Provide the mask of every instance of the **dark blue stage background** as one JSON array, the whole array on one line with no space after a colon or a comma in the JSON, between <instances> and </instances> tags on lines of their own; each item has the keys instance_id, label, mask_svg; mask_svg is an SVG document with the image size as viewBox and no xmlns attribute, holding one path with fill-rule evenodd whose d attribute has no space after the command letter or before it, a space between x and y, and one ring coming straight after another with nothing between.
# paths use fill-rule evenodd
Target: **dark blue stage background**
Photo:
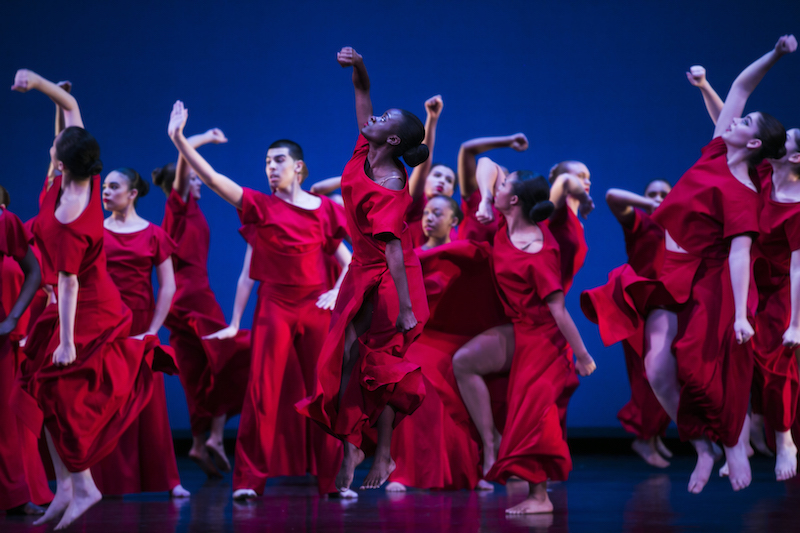
<instances>
[{"instance_id":1,"label":"dark blue stage background","mask_svg":"<svg viewBox=\"0 0 800 533\"><path fill-rule=\"evenodd\" d=\"M767 2L679 0L655 3L635 1L511 2L397 2L232 2L200 0L189 2L48 2L9 0L0 9L1 77L10 88L16 68L29 68L52 80L71 79L87 128L99 139L106 171L131 165L145 175L177 157L165 131L172 102L182 98L190 111L187 134L220 126L231 141L226 145L205 147L203 153L217 169L243 185L265 190L264 159L268 143L278 138L293 138L305 148L311 182L340 173L357 138L350 73L339 68L334 54L348 44L363 54L371 75L376 112L395 105L424 115L423 100L440 92L445 102L434 159L454 165L460 143L472 137L525 132L532 143L527 153L500 151L490 154L510 169L527 168L544 173L560 159L581 159L591 168L596 209L585 225L590 252L567 303L599 368L584 382L571 403L570 424L573 428L615 428L617 411L629 397L621 347L603 348L596 327L583 317L577 304L580 290L604 283L607 272L625 260L621 230L602 199L609 186L639 190L655 176L675 181L696 159L713 132L699 93L683 75L690 65L703 64L722 97L741 68L770 49L781 34L800 31L800 2L793 0ZM24 219L34 215L53 137L53 105L41 94L22 94L0 91L0 113L6 126L2 147L3 172L0 181L11 193L11 209ZM210 278L219 301L229 318L244 249L234 209L205 189L201 204L212 228ZM800 125L800 53L785 58L757 89L747 110L768 110L790 127ZM173 429L189 429L185 401L177 378L172 378L168 392ZM162 217L165 198L158 189L140 203L139 213L158 224ZM252 316L254 293L246 316Z\"/></svg>"}]
</instances>

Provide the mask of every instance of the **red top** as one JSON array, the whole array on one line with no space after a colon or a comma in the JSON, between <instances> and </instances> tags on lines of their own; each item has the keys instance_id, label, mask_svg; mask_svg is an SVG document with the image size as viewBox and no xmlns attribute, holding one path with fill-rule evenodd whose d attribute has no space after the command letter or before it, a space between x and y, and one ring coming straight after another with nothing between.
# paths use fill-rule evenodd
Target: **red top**
<instances>
[{"instance_id":1,"label":"red top","mask_svg":"<svg viewBox=\"0 0 800 533\"><path fill-rule=\"evenodd\" d=\"M652 279L657 279L663 265L665 249L664 242L664 230L645 212L637 208L634 212L634 217L631 225L622 224L628 258L628 264L633 268L637 275Z\"/></svg>"},{"instance_id":2,"label":"red top","mask_svg":"<svg viewBox=\"0 0 800 533\"><path fill-rule=\"evenodd\" d=\"M28 242L33 238L17 216L6 209L0 212L0 306L0 320L4 319L11 310L18 297L25 278L23 273L17 262L22 260L27 254L29 248ZM27 327L26 312L18 322L14 332L25 332Z\"/></svg>"},{"instance_id":3,"label":"red top","mask_svg":"<svg viewBox=\"0 0 800 533\"><path fill-rule=\"evenodd\" d=\"M518 249L512 244L508 235L505 219L501 218L495 239L493 255L496 280L506 314L515 324L522 324L539 327L544 323L554 321L545 300L552 293L563 290L561 278L561 263L558 243L545 224L539 225L544 237L543 247L538 253L528 253Z\"/></svg>"},{"instance_id":4,"label":"red top","mask_svg":"<svg viewBox=\"0 0 800 533\"><path fill-rule=\"evenodd\" d=\"M492 243L496 232L498 231L499 220L500 214L492 204L493 220L488 224L483 224L478 221L476 216L482 197L479 191L475 191L466 199L462 198L462 210L464 215L464 219L458 229L458 239L463 240L472 240L478 242L485 242Z\"/></svg>"},{"instance_id":5,"label":"red top","mask_svg":"<svg viewBox=\"0 0 800 533\"><path fill-rule=\"evenodd\" d=\"M150 223L145 229L132 233L116 233L106 229L104 233L104 244L107 257L109 274L120 291L124 303L132 310L152 310L155 306L152 283L152 270L170 257L176 245L163 229Z\"/></svg>"},{"instance_id":6,"label":"red top","mask_svg":"<svg viewBox=\"0 0 800 533\"><path fill-rule=\"evenodd\" d=\"M773 186L771 180L766 180L763 185L762 197L764 202L759 219L759 228L760 232L754 250L755 263L754 270L756 282L760 288L776 287L787 281L790 271L791 255L793 251L800 250L800 202L790 203L782 203L775 201L772 197Z\"/></svg>"},{"instance_id":7,"label":"red top","mask_svg":"<svg viewBox=\"0 0 800 533\"><path fill-rule=\"evenodd\" d=\"M554 211L550 217L543 225L547 226L558 244L560 254L562 283L565 293L569 291L575 276L583 265L588 249L585 238L583 226L573 211L565 203L561 208Z\"/></svg>"},{"instance_id":8,"label":"red top","mask_svg":"<svg viewBox=\"0 0 800 533\"><path fill-rule=\"evenodd\" d=\"M173 253L177 291L180 293L185 281L187 290L189 285L193 285L192 290L198 290L198 284L208 285L207 263L210 243L210 230L207 222L195 198L190 195L185 203L174 188L168 198L162 227L177 245Z\"/></svg>"},{"instance_id":9,"label":"red top","mask_svg":"<svg viewBox=\"0 0 800 533\"><path fill-rule=\"evenodd\" d=\"M326 256L333 255L346 234L346 221L343 210L336 208L334 203L326 197L320 197L321 203L319 208L312 210L305 209L286 202L275 195L268 195L245 187L239 216L244 226L242 234L253 249L249 276L255 280L281 285L302 286L328 285L328 274Z\"/></svg>"},{"instance_id":10,"label":"red top","mask_svg":"<svg viewBox=\"0 0 800 533\"><path fill-rule=\"evenodd\" d=\"M677 244L690 254L698 257L722 260L728 257L731 237L747 234L755 235L759 232L758 215L761 203L759 194L742 183L732 175L727 163L727 148L721 137L717 137L702 149L702 156L681 178L654 214L653 219L667 231ZM771 170L768 164L761 164L755 174L750 173L757 188L762 182L764 174Z\"/></svg>"}]
</instances>

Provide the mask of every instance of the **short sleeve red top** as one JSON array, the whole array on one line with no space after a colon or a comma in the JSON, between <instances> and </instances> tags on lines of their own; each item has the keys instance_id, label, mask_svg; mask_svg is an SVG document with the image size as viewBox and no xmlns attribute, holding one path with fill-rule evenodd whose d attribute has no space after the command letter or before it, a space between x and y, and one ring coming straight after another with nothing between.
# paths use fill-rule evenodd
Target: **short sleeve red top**
<instances>
[{"instance_id":1,"label":"short sleeve red top","mask_svg":"<svg viewBox=\"0 0 800 533\"><path fill-rule=\"evenodd\" d=\"M109 274L120 292L123 301L131 310L152 310L155 306L152 283L152 270L170 257L176 246L174 242L163 229L150 223L145 229L132 233L115 233L105 228L104 243L107 257Z\"/></svg>"},{"instance_id":2,"label":"short sleeve red top","mask_svg":"<svg viewBox=\"0 0 800 533\"><path fill-rule=\"evenodd\" d=\"M407 175L404 188L396 191L388 189L374 182L366 173L367 157L369 146L367 139L360 134L353 155L345 167L342 176L341 188L344 201L348 228L353 247L353 260L365 265L386 264L385 249L387 244L375 236L389 234L401 240L403 250L405 255L413 264L417 262L404 216L411 202L407 187ZM399 167L405 176L405 169L402 165Z\"/></svg>"},{"instance_id":3,"label":"short sleeve red top","mask_svg":"<svg viewBox=\"0 0 800 533\"><path fill-rule=\"evenodd\" d=\"M346 221L341 210L336 209L333 202L326 197L320 197L321 203L317 209L309 210L291 204L274 195L269 195L245 187L239 217L244 226L243 236L253 248L250 270L250 277L255 280L278 285L305 286L327 285L328 279L325 255L333 255L346 234Z\"/></svg>"},{"instance_id":4,"label":"short sleeve red top","mask_svg":"<svg viewBox=\"0 0 800 533\"><path fill-rule=\"evenodd\" d=\"M493 259L498 289L501 294L506 314L513 322L536 326L553 320L545 299L554 292L563 290L561 278L561 264L558 243L544 223L539 226L543 234L544 240L542 249L536 253L528 253L513 246L508 235L505 220L501 218L494 241Z\"/></svg>"},{"instance_id":5,"label":"short sleeve red top","mask_svg":"<svg viewBox=\"0 0 800 533\"><path fill-rule=\"evenodd\" d=\"M759 219L759 236L756 242L755 252L756 260L756 280L759 286L780 284L790 273L791 253L800 249L800 203L781 203L772 199L773 186L770 179L764 185L762 195L764 202ZM759 268L764 260L768 268L768 272Z\"/></svg>"},{"instance_id":6,"label":"short sleeve red top","mask_svg":"<svg viewBox=\"0 0 800 533\"><path fill-rule=\"evenodd\" d=\"M575 276L584 264L588 249L585 238L584 229L577 216L565 203L561 208L555 210L551 216L543 225L547 226L558 244L560 254L562 282L564 291L568 292L571 287Z\"/></svg>"},{"instance_id":7,"label":"short sleeve red top","mask_svg":"<svg viewBox=\"0 0 800 533\"><path fill-rule=\"evenodd\" d=\"M195 198L190 195L185 203L174 188L168 196L162 227L177 245L172 255L175 266L176 281L180 282L180 278L190 279L196 282L207 282L207 264L210 242L210 228Z\"/></svg>"},{"instance_id":8,"label":"short sleeve red top","mask_svg":"<svg viewBox=\"0 0 800 533\"><path fill-rule=\"evenodd\" d=\"M653 279L657 279L664 261L664 230L653 221L652 217L645 212L637 208L634 212L634 217L631 225L622 225L629 264L639 276Z\"/></svg>"},{"instance_id":9,"label":"short sleeve red top","mask_svg":"<svg viewBox=\"0 0 800 533\"><path fill-rule=\"evenodd\" d=\"M500 214L492 204L493 220L488 224L483 224L477 220L476 216L482 197L479 191L475 191L466 199L462 198L461 204L464 218L458 229L458 240L470 240L478 242L487 242L491 244L498 229Z\"/></svg>"},{"instance_id":10,"label":"short sleeve red top","mask_svg":"<svg viewBox=\"0 0 800 533\"><path fill-rule=\"evenodd\" d=\"M760 195L742 183L732 175L727 163L727 148L721 137L717 137L702 149L702 156L680 179L653 216L653 220L667 231L676 243L692 255L709 259L727 259L731 237L747 234L757 235L759 228L758 215L761 203ZM769 165L760 165L755 173L751 172L753 183L758 187L763 181L763 174L770 172Z\"/></svg>"}]
</instances>

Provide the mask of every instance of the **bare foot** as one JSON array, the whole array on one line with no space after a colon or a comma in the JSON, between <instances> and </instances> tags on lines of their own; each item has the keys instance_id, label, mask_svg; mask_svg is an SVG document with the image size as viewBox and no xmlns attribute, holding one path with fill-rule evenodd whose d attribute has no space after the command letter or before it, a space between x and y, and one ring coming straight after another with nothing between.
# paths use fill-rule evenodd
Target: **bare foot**
<instances>
[{"instance_id":1,"label":"bare foot","mask_svg":"<svg viewBox=\"0 0 800 533\"><path fill-rule=\"evenodd\" d=\"M705 439L693 441L698 456L696 465L691 475L688 487L688 491L695 494L699 494L703 489L709 480L716 458L711 443Z\"/></svg>"},{"instance_id":2,"label":"bare foot","mask_svg":"<svg viewBox=\"0 0 800 533\"><path fill-rule=\"evenodd\" d=\"M233 501L243 501L257 498L257 493L252 489L238 489L233 492Z\"/></svg>"},{"instance_id":3,"label":"bare foot","mask_svg":"<svg viewBox=\"0 0 800 533\"><path fill-rule=\"evenodd\" d=\"M26 503L21 505L5 511L6 515L27 516L31 516L42 515L45 513L45 509L31 502Z\"/></svg>"},{"instance_id":4,"label":"bare foot","mask_svg":"<svg viewBox=\"0 0 800 533\"><path fill-rule=\"evenodd\" d=\"M193 447L189 452L188 456L203 470L210 479L221 478L222 476L212 460L207 448L204 446L200 448Z\"/></svg>"},{"instance_id":5,"label":"bare foot","mask_svg":"<svg viewBox=\"0 0 800 533\"><path fill-rule=\"evenodd\" d=\"M767 445L764 430L764 419L763 415L755 414L750 414L749 442L755 450L764 455L770 457L774 455Z\"/></svg>"},{"instance_id":6,"label":"bare foot","mask_svg":"<svg viewBox=\"0 0 800 533\"><path fill-rule=\"evenodd\" d=\"M55 519L63 514L72 500L73 493L71 480L69 479L59 484L54 498L46 510L43 516L34 522L33 525L40 525Z\"/></svg>"},{"instance_id":7,"label":"bare foot","mask_svg":"<svg viewBox=\"0 0 800 533\"><path fill-rule=\"evenodd\" d=\"M363 489L376 489L381 487L395 469L396 465L390 456L377 456L376 454L371 468L360 488Z\"/></svg>"},{"instance_id":8,"label":"bare foot","mask_svg":"<svg viewBox=\"0 0 800 533\"><path fill-rule=\"evenodd\" d=\"M364 460L365 456L364 452L349 442L345 442L344 453L340 470L336 477L335 484L340 493L350 489L353 479L355 468Z\"/></svg>"},{"instance_id":9,"label":"bare foot","mask_svg":"<svg viewBox=\"0 0 800 533\"><path fill-rule=\"evenodd\" d=\"M71 501L55 530L61 530L66 528L87 511L91 507L102 499L102 496L98 489L93 485L85 490L80 490L76 487Z\"/></svg>"},{"instance_id":10,"label":"bare foot","mask_svg":"<svg viewBox=\"0 0 800 533\"><path fill-rule=\"evenodd\" d=\"M791 431L784 432L776 432L776 447L777 453L775 471L777 481L785 481L795 476L797 472L797 456L798 450L792 438Z\"/></svg>"},{"instance_id":11,"label":"bare foot","mask_svg":"<svg viewBox=\"0 0 800 533\"><path fill-rule=\"evenodd\" d=\"M553 513L553 506L546 489L546 483L541 483L536 485L531 485L530 493L527 499L513 507L506 509L505 514L510 515Z\"/></svg>"},{"instance_id":12,"label":"bare foot","mask_svg":"<svg viewBox=\"0 0 800 533\"><path fill-rule=\"evenodd\" d=\"M480 479L477 484L475 488L476 491L494 491L494 485L484 479Z\"/></svg>"},{"instance_id":13,"label":"bare foot","mask_svg":"<svg viewBox=\"0 0 800 533\"><path fill-rule=\"evenodd\" d=\"M656 446L655 439L653 438L648 440L638 439L634 440L631 446L634 452L635 452L650 465L655 467L662 468L668 467L671 464L659 454Z\"/></svg>"},{"instance_id":14,"label":"bare foot","mask_svg":"<svg viewBox=\"0 0 800 533\"><path fill-rule=\"evenodd\" d=\"M729 474L729 467L727 461L726 461L720 469L719 472L719 477L727 477Z\"/></svg>"},{"instance_id":15,"label":"bare foot","mask_svg":"<svg viewBox=\"0 0 800 533\"><path fill-rule=\"evenodd\" d=\"M388 483L385 490L388 492L406 492L407 490L406 486L398 482L392 482Z\"/></svg>"},{"instance_id":16,"label":"bare foot","mask_svg":"<svg viewBox=\"0 0 800 533\"><path fill-rule=\"evenodd\" d=\"M738 491L743 489L750 485L752 476L744 438L740 440L735 447L724 447L725 451L729 473L728 476L734 491Z\"/></svg>"},{"instance_id":17,"label":"bare foot","mask_svg":"<svg viewBox=\"0 0 800 533\"><path fill-rule=\"evenodd\" d=\"M187 490L180 484L172 488L169 495L173 498L186 498L190 497L191 493Z\"/></svg>"},{"instance_id":18,"label":"bare foot","mask_svg":"<svg viewBox=\"0 0 800 533\"><path fill-rule=\"evenodd\" d=\"M491 442L483 442L483 475L486 476L496 461L502 438L501 434L494 427L493 432L493 438Z\"/></svg>"},{"instance_id":19,"label":"bare foot","mask_svg":"<svg viewBox=\"0 0 800 533\"><path fill-rule=\"evenodd\" d=\"M655 436L656 447L657 451L665 458L673 458L673 453L666 446L663 442L660 436Z\"/></svg>"},{"instance_id":20,"label":"bare foot","mask_svg":"<svg viewBox=\"0 0 800 533\"><path fill-rule=\"evenodd\" d=\"M231 472L231 466L224 449L224 444L222 440L216 440L209 438L205 444L213 460L215 466L222 472Z\"/></svg>"}]
</instances>

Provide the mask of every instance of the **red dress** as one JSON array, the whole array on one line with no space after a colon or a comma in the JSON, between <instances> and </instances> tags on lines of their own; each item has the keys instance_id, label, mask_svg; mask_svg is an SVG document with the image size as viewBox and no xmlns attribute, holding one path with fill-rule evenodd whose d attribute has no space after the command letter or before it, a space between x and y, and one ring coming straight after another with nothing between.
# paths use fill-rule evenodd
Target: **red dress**
<instances>
[{"instance_id":1,"label":"red dress","mask_svg":"<svg viewBox=\"0 0 800 533\"><path fill-rule=\"evenodd\" d=\"M411 236L412 245L416 248L420 247L427 242L427 237L425 237L423 229L423 221L424 209L428 201L424 194L412 200L412 201L406 213L405 220L408 226L408 230ZM456 240L458 236L457 228L453 228L450 233L451 240Z\"/></svg>"},{"instance_id":2,"label":"red dress","mask_svg":"<svg viewBox=\"0 0 800 533\"><path fill-rule=\"evenodd\" d=\"M207 267L210 238L209 226L195 199L190 194L186 203L174 189L168 198L162 227L178 246L173 254L176 291L165 325L170 331L170 346L174 349L180 370L179 376L186 396L193 435L201 435L210 430L211 419L223 415L233 416L241 411L248 378L250 359L250 331L241 329L235 338L223 340L202 340L203 336L209 335L227 327L224 315L209 285Z\"/></svg>"},{"instance_id":3,"label":"red dress","mask_svg":"<svg viewBox=\"0 0 800 533\"><path fill-rule=\"evenodd\" d=\"M758 289L759 303L755 321L755 334L752 341L755 355L754 394L760 396L761 402L753 402L753 412L764 413L766 425L774 431L788 431L795 420L798 398L798 368L794 350L783 346L782 337L790 323L791 314L790 269L792 251L800 250L800 203L779 203L772 198L773 185L771 179L762 183L762 197L765 202L760 214L760 233L754 247L754 275Z\"/></svg>"},{"instance_id":4,"label":"red dress","mask_svg":"<svg viewBox=\"0 0 800 533\"><path fill-rule=\"evenodd\" d=\"M317 361L329 329L331 313L315 306L319 296L331 289L327 261L346 235L346 221L334 203L326 197L320 197L321 206L313 210L304 209L286 202L278 197L245 188L240 214L244 236L253 249L249 277L260 282L252 330L252 353L251 370L238 430L233 489L252 489L261 495L268 477L304 475L308 472L317 475L321 492L335 492L336 467L341 460L341 443L295 410L294 405L313 391Z\"/></svg>"},{"instance_id":5,"label":"red dress","mask_svg":"<svg viewBox=\"0 0 800 533\"><path fill-rule=\"evenodd\" d=\"M461 346L481 332L508 322L494 286L491 261L491 248L488 244L465 241L455 241L429 250L416 249L421 262L431 316L419 338L408 350L405 358L421 367L426 389L425 402L399 426L392 436L392 455L397 465L389 479L408 486L449 490L473 489L482 476L479 438L461 398L452 367L452 357Z\"/></svg>"},{"instance_id":6,"label":"red dress","mask_svg":"<svg viewBox=\"0 0 800 533\"><path fill-rule=\"evenodd\" d=\"M103 218L100 200L100 177L94 176L89 204L76 220L64 225L55 218L55 210L61 191L61 177L57 178L45 197L34 227L34 235L42 255L43 281L57 288L59 271L76 275L79 285L74 331L77 359L66 367L57 367L52 362L52 354L59 344L59 321L57 305L48 306L33 327L25 351L28 358L23 364L20 388L13 402L23 420L38 435L43 421L51 434L57 451L69 472L79 472L91 467L111 452L124 432L136 419L151 397L153 385L152 366L160 363L157 337L151 336L142 341L130 339L132 317L107 271L103 240Z\"/></svg>"},{"instance_id":7,"label":"red dress","mask_svg":"<svg viewBox=\"0 0 800 533\"><path fill-rule=\"evenodd\" d=\"M370 144L360 135L353 156L344 169L342 177L342 191L354 253L350 268L341 287L331 322L332 326L319 359L316 385L312 394L297 404L298 411L318 422L336 436L370 452L377 439L376 423L385 406L390 405L396 410L395 425L407 414L412 413L422 401L425 391L419 366L408 361L405 354L409 346L420 334L429 315L423 278L419 260L414 252L404 219L410 199L407 188L397 191L384 188L368 177L365 171ZM388 234L401 240L412 310L419 324L404 334L397 331L396 322L399 310L397 291L387 265L385 252L386 244L375 236ZM340 405L338 400L344 349L345 330L366 301L372 302L373 310L370 327L366 333L358 339L359 357Z\"/></svg>"},{"instance_id":8,"label":"red dress","mask_svg":"<svg viewBox=\"0 0 800 533\"><path fill-rule=\"evenodd\" d=\"M168 415L163 374L155 373L153 392L151 399L138 418L120 438L118 446L108 456L92 467L92 474L99 489L103 494L116 495L143 492L169 491L180 484ZM175 247L174 241L159 227L150 223L146 229L132 233L115 233L105 228L104 245L108 261L108 270L121 295L123 301L133 312L132 336L144 333L149 328L155 309L152 282L152 270L170 257Z\"/></svg>"},{"instance_id":9,"label":"red dress","mask_svg":"<svg viewBox=\"0 0 800 533\"><path fill-rule=\"evenodd\" d=\"M10 404L22 353L18 344L27 328L22 318L11 335L0 337L0 406L0 460L0 509L11 509L31 501L42 506L53 500L53 495L48 486L47 478L37 446L37 436L17 416ZM28 242L32 238L16 215L6 209L0 212L0 259L2 263L2 276L0 280L0 293L2 300L0 307L0 322L5 319L16 301L25 278L17 262L25 257L29 249Z\"/></svg>"},{"instance_id":10,"label":"red dress","mask_svg":"<svg viewBox=\"0 0 800 533\"><path fill-rule=\"evenodd\" d=\"M477 220L476 216L482 197L480 191L475 191L465 200L462 196L461 206L464 218L458 229L458 240L470 240L478 242L487 242L491 244L497 231L499 222L499 213L492 204L493 220L488 224L483 224Z\"/></svg>"},{"instance_id":11,"label":"red dress","mask_svg":"<svg viewBox=\"0 0 800 533\"><path fill-rule=\"evenodd\" d=\"M572 351L552 316L546 301L547 297L557 291L562 291L561 261L556 240L545 224L540 225L544 238L543 247L539 252L531 254L515 248L509 238L503 220L494 239L494 262L497 285L508 317L512 320L514 326L515 348L510 374L508 397L508 414L497 461L487 475L486 479L503 483L514 474L531 483L539 483L549 480L566 480L572 464L561 420L560 412L565 400L574 391L573 378L575 374Z\"/></svg>"}]
</instances>

